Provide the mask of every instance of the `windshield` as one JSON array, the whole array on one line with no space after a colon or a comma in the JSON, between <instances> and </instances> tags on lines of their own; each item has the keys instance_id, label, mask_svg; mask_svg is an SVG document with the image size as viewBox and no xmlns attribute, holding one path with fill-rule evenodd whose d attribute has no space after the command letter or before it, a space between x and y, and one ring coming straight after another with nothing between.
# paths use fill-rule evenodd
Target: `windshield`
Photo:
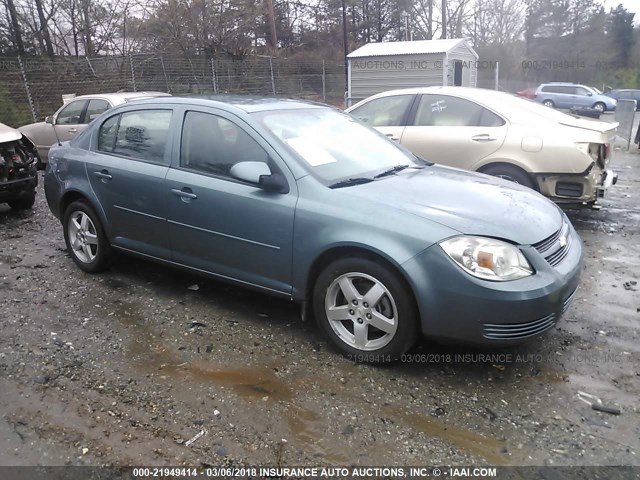
<instances>
[{"instance_id":1,"label":"windshield","mask_svg":"<svg viewBox=\"0 0 640 480\"><path fill-rule=\"evenodd\" d=\"M352 117L328 108L310 108L308 109L282 110L253 113L255 117L306 163L307 167L316 175L328 183L356 177L371 177L397 165L420 166L425 164L374 130L362 124Z\"/></svg>"}]
</instances>

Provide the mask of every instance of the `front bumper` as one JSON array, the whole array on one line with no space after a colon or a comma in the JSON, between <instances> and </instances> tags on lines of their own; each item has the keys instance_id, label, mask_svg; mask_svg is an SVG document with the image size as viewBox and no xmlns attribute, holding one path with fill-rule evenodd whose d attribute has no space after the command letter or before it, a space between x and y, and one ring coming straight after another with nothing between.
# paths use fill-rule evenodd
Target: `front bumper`
<instances>
[{"instance_id":1,"label":"front bumper","mask_svg":"<svg viewBox=\"0 0 640 480\"><path fill-rule=\"evenodd\" d=\"M431 338L472 344L493 345L504 345L517 344L540 335L554 326L569 307L578 286L583 265L583 244L574 229L570 227L570 242L566 255L553 267L533 246L522 246L522 250L537 273L529 277L509 282L492 282L478 279L466 273L453 262L437 244L407 262L403 266L415 292L420 314L423 334Z\"/></svg>"},{"instance_id":2,"label":"front bumper","mask_svg":"<svg viewBox=\"0 0 640 480\"><path fill-rule=\"evenodd\" d=\"M599 168L601 167L595 164L582 174L539 174L535 175L540 193L560 204L565 204L591 206L599 199L604 197L608 189L617 182L618 174L612 170Z\"/></svg>"},{"instance_id":3,"label":"front bumper","mask_svg":"<svg viewBox=\"0 0 640 480\"><path fill-rule=\"evenodd\" d=\"M8 181L0 181L0 202L3 202L20 198L22 196L30 195L32 191L36 188L38 180L37 175Z\"/></svg>"}]
</instances>

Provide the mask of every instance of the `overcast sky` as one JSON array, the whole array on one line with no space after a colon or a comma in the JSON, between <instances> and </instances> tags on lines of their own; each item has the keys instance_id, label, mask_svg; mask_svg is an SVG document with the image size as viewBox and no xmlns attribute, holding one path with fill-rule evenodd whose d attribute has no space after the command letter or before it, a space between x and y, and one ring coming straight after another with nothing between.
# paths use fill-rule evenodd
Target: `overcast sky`
<instances>
[{"instance_id":1,"label":"overcast sky","mask_svg":"<svg viewBox=\"0 0 640 480\"><path fill-rule=\"evenodd\" d=\"M636 13L635 20L637 24L640 20L640 0L605 0L604 2L605 8L607 11L611 8L615 8L618 4L622 3L626 9L632 12Z\"/></svg>"}]
</instances>

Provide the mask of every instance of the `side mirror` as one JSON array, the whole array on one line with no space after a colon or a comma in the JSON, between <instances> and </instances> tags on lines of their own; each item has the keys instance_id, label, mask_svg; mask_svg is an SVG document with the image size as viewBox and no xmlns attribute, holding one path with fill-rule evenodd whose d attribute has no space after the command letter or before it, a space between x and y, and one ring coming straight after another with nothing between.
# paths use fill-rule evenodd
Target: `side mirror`
<instances>
[{"instance_id":1,"label":"side mirror","mask_svg":"<svg viewBox=\"0 0 640 480\"><path fill-rule=\"evenodd\" d=\"M254 184L266 191L284 193L288 192L288 186L286 181L282 175L277 173L273 174L266 163L257 161L246 161L235 164L230 170L231 177Z\"/></svg>"},{"instance_id":2,"label":"side mirror","mask_svg":"<svg viewBox=\"0 0 640 480\"><path fill-rule=\"evenodd\" d=\"M52 116L46 116L44 121L48 124L54 125L54 117Z\"/></svg>"},{"instance_id":3,"label":"side mirror","mask_svg":"<svg viewBox=\"0 0 640 480\"><path fill-rule=\"evenodd\" d=\"M590 92L587 92L587 96L592 96L594 95Z\"/></svg>"}]
</instances>

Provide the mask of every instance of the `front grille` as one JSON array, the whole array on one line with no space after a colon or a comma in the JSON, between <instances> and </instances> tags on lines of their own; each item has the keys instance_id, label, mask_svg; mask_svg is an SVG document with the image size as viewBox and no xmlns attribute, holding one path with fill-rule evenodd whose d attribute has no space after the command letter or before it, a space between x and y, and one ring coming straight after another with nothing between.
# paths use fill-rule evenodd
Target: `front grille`
<instances>
[{"instance_id":1,"label":"front grille","mask_svg":"<svg viewBox=\"0 0 640 480\"><path fill-rule=\"evenodd\" d=\"M556 182L556 195L560 196L571 197L581 197L584 191L584 187L581 183L567 182Z\"/></svg>"},{"instance_id":2,"label":"front grille","mask_svg":"<svg viewBox=\"0 0 640 480\"><path fill-rule=\"evenodd\" d=\"M548 263L552 266L556 266L561 263L568 253L571 245L571 239L569 225L568 221L565 220L561 228L553 234L545 239L537 243L532 245L540 254L544 256Z\"/></svg>"},{"instance_id":3,"label":"front grille","mask_svg":"<svg viewBox=\"0 0 640 480\"><path fill-rule=\"evenodd\" d=\"M483 331L483 337L487 339L498 340L513 340L522 339L541 334L554 326L557 317L552 313L540 319L525 323L515 324L484 324Z\"/></svg>"}]
</instances>

